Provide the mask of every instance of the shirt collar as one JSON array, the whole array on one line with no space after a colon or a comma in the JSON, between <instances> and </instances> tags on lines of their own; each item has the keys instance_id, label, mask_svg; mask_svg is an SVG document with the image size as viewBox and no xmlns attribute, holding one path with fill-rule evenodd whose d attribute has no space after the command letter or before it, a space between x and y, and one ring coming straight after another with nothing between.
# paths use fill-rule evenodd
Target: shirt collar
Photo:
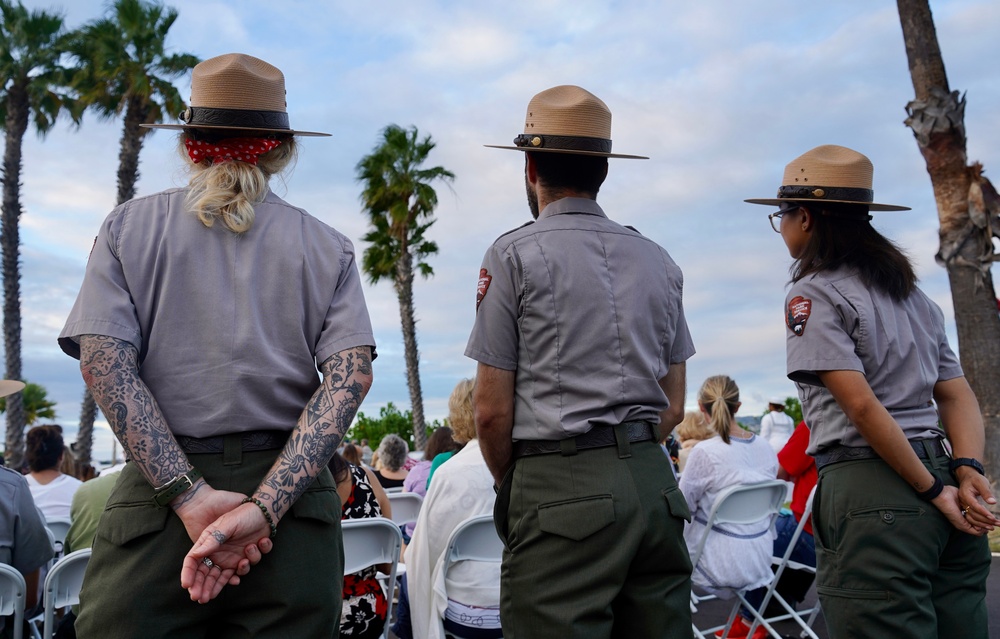
<instances>
[{"instance_id":1,"label":"shirt collar","mask_svg":"<svg viewBox=\"0 0 1000 639\"><path fill-rule=\"evenodd\" d=\"M552 216L566 214L579 214L594 215L605 218L607 217L603 210L596 201L588 198L566 197L550 203L540 212L538 219L540 220Z\"/></svg>"}]
</instances>

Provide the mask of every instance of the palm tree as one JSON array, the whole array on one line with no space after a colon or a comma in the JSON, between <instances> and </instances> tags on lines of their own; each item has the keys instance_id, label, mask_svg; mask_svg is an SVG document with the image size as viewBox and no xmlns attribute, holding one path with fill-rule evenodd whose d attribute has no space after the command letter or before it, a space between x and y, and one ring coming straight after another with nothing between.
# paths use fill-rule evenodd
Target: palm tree
<instances>
[{"instance_id":1,"label":"palm tree","mask_svg":"<svg viewBox=\"0 0 1000 639\"><path fill-rule=\"evenodd\" d=\"M365 185L361 195L362 204L373 228L363 239L371 244L363 253L362 269L372 284L390 277L397 294L400 311L415 444L417 448L423 448L426 442L425 424L419 375L417 343L412 291L414 263L422 276L427 277L433 274L433 269L423 259L438 252L437 244L424 238L424 234L434 222L433 211L437 203L437 195L430 183L438 179L450 181L455 175L441 166L421 168L435 144L429 135L420 140L416 126L405 129L393 124L383 129L380 143L356 165L356 178Z\"/></svg>"},{"instance_id":2,"label":"palm tree","mask_svg":"<svg viewBox=\"0 0 1000 639\"><path fill-rule=\"evenodd\" d=\"M23 409L25 414L26 424L30 426L35 424L40 419L55 420L56 414L54 408L57 404L47 398L47 389L37 384L28 382L21 392ZM5 412L8 398L0 398L0 413Z\"/></svg>"},{"instance_id":3,"label":"palm tree","mask_svg":"<svg viewBox=\"0 0 1000 639\"><path fill-rule=\"evenodd\" d=\"M61 15L38 10L29 11L19 2L0 0L0 78L4 79L0 93L0 116L4 121L5 149L3 164L3 194L0 248L2 255L4 306L3 328L6 364L5 378L19 380L22 372L19 250L20 184L23 138L31 122L39 135L44 135L51 127L67 102L64 96L57 92L64 78L59 62L63 48L63 19ZM6 457L8 466L19 468L23 462L25 417L22 393L10 395L7 402Z\"/></svg>"},{"instance_id":4,"label":"palm tree","mask_svg":"<svg viewBox=\"0 0 1000 639\"><path fill-rule=\"evenodd\" d=\"M985 465L992 481L1000 480L1000 325L991 268L1000 257L994 252L994 237L1000 237L1000 196L983 174L983 168L978 162L968 163L964 118L965 96L950 89L928 0L897 0L906 52L916 98L907 105L908 118L905 123L912 129L932 183L940 225L938 261L945 266L949 278L957 330L960 359L966 376L979 401L986 428Z\"/></svg>"},{"instance_id":5,"label":"palm tree","mask_svg":"<svg viewBox=\"0 0 1000 639\"><path fill-rule=\"evenodd\" d=\"M173 82L194 67L201 59L191 54L167 54L166 37L179 12L160 3L141 0L116 0L109 8L109 15L85 25L69 49L78 62L73 85L83 105L94 111L104 120L125 115L120 143L117 204L122 203L134 197L139 173L139 156L146 135L153 131L139 126L176 118L186 106ZM84 391L77 448L79 461L90 463L92 433L97 406L88 389Z\"/></svg>"}]
</instances>

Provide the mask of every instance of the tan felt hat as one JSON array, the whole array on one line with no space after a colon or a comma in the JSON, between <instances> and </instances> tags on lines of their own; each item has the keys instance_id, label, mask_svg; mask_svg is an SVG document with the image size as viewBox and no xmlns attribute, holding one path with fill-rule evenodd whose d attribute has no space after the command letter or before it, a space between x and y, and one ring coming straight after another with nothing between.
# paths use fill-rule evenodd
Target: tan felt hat
<instances>
[{"instance_id":1,"label":"tan felt hat","mask_svg":"<svg viewBox=\"0 0 1000 639\"><path fill-rule=\"evenodd\" d=\"M611 153L611 112L603 101L581 87L570 85L561 85L543 91L534 96L528 104L524 132L512 141L515 146L483 145L488 147L524 151L587 155L611 158L648 159L644 156Z\"/></svg>"},{"instance_id":2,"label":"tan felt hat","mask_svg":"<svg viewBox=\"0 0 1000 639\"><path fill-rule=\"evenodd\" d=\"M183 124L142 124L147 128L178 129L209 129L288 134L302 136L329 136L327 133L297 131L290 128L286 107L286 94L283 74L279 69L262 60L245 54L231 53L205 60L194 67L192 74L191 96L188 108L179 116Z\"/></svg>"},{"instance_id":3,"label":"tan felt hat","mask_svg":"<svg viewBox=\"0 0 1000 639\"><path fill-rule=\"evenodd\" d=\"M25 383L20 381L2 379L4 380L0 380L0 397L5 397L25 389Z\"/></svg>"},{"instance_id":4,"label":"tan felt hat","mask_svg":"<svg viewBox=\"0 0 1000 639\"><path fill-rule=\"evenodd\" d=\"M865 205L871 211L890 211L909 210L911 207L874 203L872 186L873 178L873 165L867 157L849 148L833 145L823 145L808 151L790 162L785 168L782 185L778 190L777 199L746 199L747 203L779 206L788 202L821 202Z\"/></svg>"}]
</instances>

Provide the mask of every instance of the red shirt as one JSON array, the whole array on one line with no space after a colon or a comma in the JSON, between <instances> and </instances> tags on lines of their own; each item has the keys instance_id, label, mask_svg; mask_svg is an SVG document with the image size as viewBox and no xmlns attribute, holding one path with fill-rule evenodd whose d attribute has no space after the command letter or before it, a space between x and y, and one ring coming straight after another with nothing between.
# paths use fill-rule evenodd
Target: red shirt
<instances>
[{"instance_id":1,"label":"red shirt","mask_svg":"<svg viewBox=\"0 0 1000 639\"><path fill-rule=\"evenodd\" d=\"M781 466L789 475L791 480L794 484L792 499L790 507L797 521L801 521L810 494L818 479L817 469L813 457L807 454L806 450L809 442L810 432L803 420L796 427L789 440L778 454L778 460ZM810 520L804 527L805 532L812 534L812 526Z\"/></svg>"}]
</instances>

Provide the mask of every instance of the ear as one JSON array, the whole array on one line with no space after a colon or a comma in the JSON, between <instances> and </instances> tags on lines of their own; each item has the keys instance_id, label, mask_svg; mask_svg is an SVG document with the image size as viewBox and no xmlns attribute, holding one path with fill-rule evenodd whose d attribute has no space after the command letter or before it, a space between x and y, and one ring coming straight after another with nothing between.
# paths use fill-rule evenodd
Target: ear
<instances>
[{"instance_id":1,"label":"ear","mask_svg":"<svg viewBox=\"0 0 1000 639\"><path fill-rule=\"evenodd\" d=\"M528 182L532 185L536 185L538 180L537 175L537 168L535 160L531 154L525 152L525 175Z\"/></svg>"},{"instance_id":2,"label":"ear","mask_svg":"<svg viewBox=\"0 0 1000 639\"><path fill-rule=\"evenodd\" d=\"M738 411L742 404L741 402L738 402L735 407L733 411L733 415L735 415Z\"/></svg>"},{"instance_id":3,"label":"ear","mask_svg":"<svg viewBox=\"0 0 1000 639\"><path fill-rule=\"evenodd\" d=\"M801 218L802 230L806 232L811 231L812 226L814 221L812 212L806 207L798 207L801 214Z\"/></svg>"}]
</instances>

